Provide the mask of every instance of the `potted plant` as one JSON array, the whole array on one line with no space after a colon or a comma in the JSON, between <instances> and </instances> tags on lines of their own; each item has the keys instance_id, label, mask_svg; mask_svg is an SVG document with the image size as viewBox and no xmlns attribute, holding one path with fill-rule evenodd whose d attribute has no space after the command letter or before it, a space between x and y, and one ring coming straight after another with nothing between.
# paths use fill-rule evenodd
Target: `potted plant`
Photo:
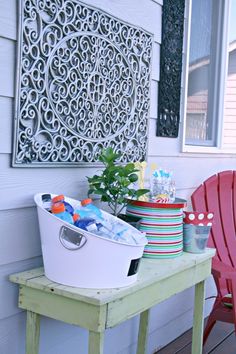
<instances>
[{"instance_id":1,"label":"potted plant","mask_svg":"<svg viewBox=\"0 0 236 354\"><path fill-rule=\"evenodd\" d=\"M138 179L137 171L140 171L136 168L134 163L127 163L126 165L118 164L117 160L122 156L114 152L110 147L106 149L103 149L99 159L104 165L104 169L100 175L96 174L91 177L87 177L89 185L88 194L96 194L100 196L102 202L107 202L113 215L119 217L125 221L132 223L139 220L138 217L135 221L135 217L120 214L129 202L129 199L137 199L150 191L147 189L136 189L132 186Z\"/></svg>"}]
</instances>

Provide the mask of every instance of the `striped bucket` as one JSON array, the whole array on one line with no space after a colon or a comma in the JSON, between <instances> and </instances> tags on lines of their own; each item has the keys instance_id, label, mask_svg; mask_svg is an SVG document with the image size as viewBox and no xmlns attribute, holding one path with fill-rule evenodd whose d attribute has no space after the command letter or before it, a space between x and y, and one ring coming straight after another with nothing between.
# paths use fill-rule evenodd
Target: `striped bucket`
<instances>
[{"instance_id":1,"label":"striped bucket","mask_svg":"<svg viewBox=\"0 0 236 354\"><path fill-rule=\"evenodd\" d=\"M174 203L169 204L159 203L154 203L132 200L131 199L127 207L126 213L129 215L133 215L141 217L140 227L139 230L145 232L149 243L145 247L143 257L150 258L173 258L182 254L183 250L183 209L186 205L186 201L177 197Z\"/></svg>"}]
</instances>

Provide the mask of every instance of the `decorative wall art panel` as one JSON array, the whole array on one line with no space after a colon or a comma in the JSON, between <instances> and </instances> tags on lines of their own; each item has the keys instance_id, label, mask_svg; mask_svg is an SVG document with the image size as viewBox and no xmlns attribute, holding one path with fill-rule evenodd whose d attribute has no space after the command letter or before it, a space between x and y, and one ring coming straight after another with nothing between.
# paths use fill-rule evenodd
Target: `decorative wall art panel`
<instances>
[{"instance_id":1,"label":"decorative wall art panel","mask_svg":"<svg viewBox=\"0 0 236 354\"><path fill-rule=\"evenodd\" d=\"M21 9L18 51L18 58L15 129L13 165L21 167L28 166L72 166L96 164L102 148L110 146L117 152L122 153L121 162L144 160L146 156L150 97L150 80L152 47L153 37L150 33L126 23L102 11L75 0L21 0Z\"/></svg>"}]
</instances>

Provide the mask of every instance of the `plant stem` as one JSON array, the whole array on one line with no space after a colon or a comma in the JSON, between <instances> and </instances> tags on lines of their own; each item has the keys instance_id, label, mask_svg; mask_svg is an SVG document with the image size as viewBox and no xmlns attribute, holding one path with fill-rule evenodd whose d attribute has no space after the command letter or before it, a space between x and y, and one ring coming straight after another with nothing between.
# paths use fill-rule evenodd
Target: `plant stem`
<instances>
[{"instance_id":1,"label":"plant stem","mask_svg":"<svg viewBox=\"0 0 236 354\"><path fill-rule=\"evenodd\" d=\"M115 209L112 203L110 202L108 202L108 206L109 206L113 213L114 215L115 213Z\"/></svg>"},{"instance_id":2,"label":"plant stem","mask_svg":"<svg viewBox=\"0 0 236 354\"><path fill-rule=\"evenodd\" d=\"M127 206L127 203L123 205L117 213L117 215L119 215L123 209Z\"/></svg>"},{"instance_id":3,"label":"plant stem","mask_svg":"<svg viewBox=\"0 0 236 354\"><path fill-rule=\"evenodd\" d=\"M115 201L114 214L116 217L118 215L118 211L117 210L118 205L117 198Z\"/></svg>"}]
</instances>

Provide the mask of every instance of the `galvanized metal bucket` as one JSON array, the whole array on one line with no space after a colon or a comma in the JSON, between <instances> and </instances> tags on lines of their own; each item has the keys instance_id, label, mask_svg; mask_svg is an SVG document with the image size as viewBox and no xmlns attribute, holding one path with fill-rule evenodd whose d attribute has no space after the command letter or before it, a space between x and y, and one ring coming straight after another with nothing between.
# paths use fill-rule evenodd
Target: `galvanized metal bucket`
<instances>
[{"instance_id":1,"label":"galvanized metal bucket","mask_svg":"<svg viewBox=\"0 0 236 354\"><path fill-rule=\"evenodd\" d=\"M204 253L205 249L206 249L209 235L211 228L211 226L202 225L184 224L183 227L183 245L184 251L192 253Z\"/></svg>"}]
</instances>

